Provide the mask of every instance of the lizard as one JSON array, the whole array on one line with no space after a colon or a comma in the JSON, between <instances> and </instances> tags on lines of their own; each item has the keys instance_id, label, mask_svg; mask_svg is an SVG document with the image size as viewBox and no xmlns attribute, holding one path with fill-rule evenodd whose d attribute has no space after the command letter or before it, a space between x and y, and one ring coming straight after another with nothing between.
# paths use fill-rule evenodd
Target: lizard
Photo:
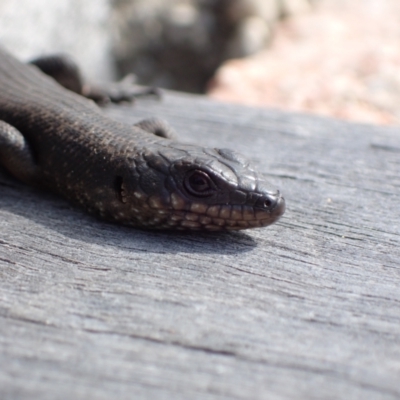
<instances>
[{"instance_id":1,"label":"lizard","mask_svg":"<svg viewBox=\"0 0 400 400\"><path fill-rule=\"evenodd\" d=\"M13 176L26 184L58 193L72 203L105 220L140 228L159 229L221 231L263 227L276 222L285 212L285 200L279 190L271 190L263 175L257 172L243 156L230 149L205 148L173 140L165 124L156 119L143 120L133 125L124 124L107 116L93 100L104 101L105 94L89 90L81 81L78 70L75 65L61 57L35 60L29 64L22 63L0 47L0 164ZM126 100L126 96L111 95L110 101Z\"/></svg>"}]
</instances>

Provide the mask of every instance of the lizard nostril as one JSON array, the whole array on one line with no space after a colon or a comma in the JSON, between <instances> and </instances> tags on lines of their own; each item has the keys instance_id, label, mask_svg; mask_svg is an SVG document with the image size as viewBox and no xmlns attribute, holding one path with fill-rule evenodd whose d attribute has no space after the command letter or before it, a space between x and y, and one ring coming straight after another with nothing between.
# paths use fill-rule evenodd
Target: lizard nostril
<instances>
[{"instance_id":1,"label":"lizard nostril","mask_svg":"<svg viewBox=\"0 0 400 400\"><path fill-rule=\"evenodd\" d=\"M260 203L261 207L270 211L274 210L283 200L282 199L279 191L275 192L277 193L267 193L262 197L264 197Z\"/></svg>"},{"instance_id":2,"label":"lizard nostril","mask_svg":"<svg viewBox=\"0 0 400 400\"><path fill-rule=\"evenodd\" d=\"M267 208L271 207L272 203L273 202L269 199L266 199L264 202L264 206Z\"/></svg>"}]
</instances>

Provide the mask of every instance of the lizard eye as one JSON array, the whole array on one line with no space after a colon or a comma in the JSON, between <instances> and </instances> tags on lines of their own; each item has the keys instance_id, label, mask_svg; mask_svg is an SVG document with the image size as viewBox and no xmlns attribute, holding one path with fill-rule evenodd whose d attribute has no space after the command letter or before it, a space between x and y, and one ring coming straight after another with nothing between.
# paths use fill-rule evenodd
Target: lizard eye
<instances>
[{"instance_id":1,"label":"lizard eye","mask_svg":"<svg viewBox=\"0 0 400 400\"><path fill-rule=\"evenodd\" d=\"M214 184L208 174L202 171L196 170L189 172L185 178L184 185L187 191L191 194L197 196L209 196L213 193L215 188Z\"/></svg>"}]
</instances>

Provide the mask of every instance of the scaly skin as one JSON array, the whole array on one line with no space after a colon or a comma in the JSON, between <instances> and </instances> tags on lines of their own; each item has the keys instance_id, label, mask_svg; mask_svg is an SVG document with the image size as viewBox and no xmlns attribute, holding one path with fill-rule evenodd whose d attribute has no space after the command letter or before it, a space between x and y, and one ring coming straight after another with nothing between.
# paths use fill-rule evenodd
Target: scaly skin
<instances>
[{"instance_id":1,"label":"scaly skin","mask_svg":"<svg viewBox=\"0 0 400 400\"><path fill-rule=\"evenodd\" d=\"M17 178L29 184L52 190L102 218L137 227L157 229L222 230L235 230L266 226L278 220L285 210L285 201L278 191L269 191L263 177L256 173L242 156L225 149L211 149L183 144L151 134L158 130L156 122L146 121L134 126L129 126L107 118L93 102L67 90L33 66L22 64L7 53L0 49L0 163Z\"/></svg>"}]
</instances>

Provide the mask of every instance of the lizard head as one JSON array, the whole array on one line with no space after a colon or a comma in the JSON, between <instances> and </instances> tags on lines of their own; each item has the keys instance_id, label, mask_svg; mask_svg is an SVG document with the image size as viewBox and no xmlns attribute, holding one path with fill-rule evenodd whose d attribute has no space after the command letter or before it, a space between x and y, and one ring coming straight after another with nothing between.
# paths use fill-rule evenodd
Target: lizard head
<instances>
[{"instance_id":1,"label":"lizard head","mask_svg":"<svg viewBox=\"0 0 400 400\"><path fill-rule=\"evenodd\" d=\"M124 182L122 186L124 203L133 209L131 224L137 226L165 229L192 230L238 230L269 225L277 221L285 212L285 201L279 191L269 190L265 179L254 170L245 158L235 152L225 149L210 149L175 143L173 148L167 146L161 150L158 143L157 154L148 151L142 155L142 161L135 166L140 180L131 186Z\"/></svg>"}]
</instances>

